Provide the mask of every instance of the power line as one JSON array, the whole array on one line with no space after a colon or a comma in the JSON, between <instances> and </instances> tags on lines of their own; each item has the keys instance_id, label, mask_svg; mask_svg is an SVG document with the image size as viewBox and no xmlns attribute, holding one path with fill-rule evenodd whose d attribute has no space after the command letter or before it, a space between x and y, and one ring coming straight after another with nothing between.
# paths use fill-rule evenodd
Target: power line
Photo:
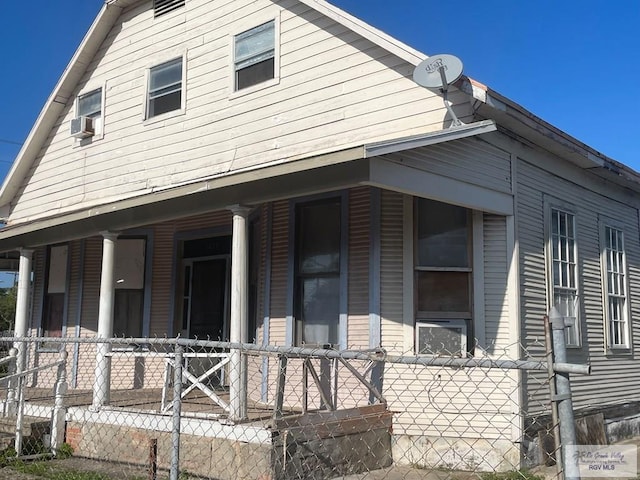
<instances>
[{"instance_id":1,"label":"power line","mask_svg":"<svg viewBox=\"0 0 640 480\"><path fill-rule=\"evenodd\" d=\"M0 138L0 143L3 143L15 145L22 146L22 144L23 143L10 140Z\"/></svg>"}]
</instances>

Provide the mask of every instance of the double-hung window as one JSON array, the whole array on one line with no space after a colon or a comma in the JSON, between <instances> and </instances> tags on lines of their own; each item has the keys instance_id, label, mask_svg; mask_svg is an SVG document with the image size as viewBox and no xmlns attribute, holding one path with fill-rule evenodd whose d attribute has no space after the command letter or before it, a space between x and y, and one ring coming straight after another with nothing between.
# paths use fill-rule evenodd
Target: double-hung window
<instances>
[{"instance_id":1,"label":"double-hung window","mask_svg":"<svg viewBox=\"0 0 640 480\"><path fill-rule=\"evenodd\" d=\"M308 344L316 346L334 346L339 344L341 264L341 201L339 197L326 200L297 204L295 214L295 266L294 305L296 321L295 327L296 345Z\"/></svg>"},{"instance_id":2,"label":"double-hung window","mask_svg":"<svg viewBox=\"0 0 640 480\"><path fill-rule=\"evenodd\" d=\"M182 109L183 103L183 58L181 57L153 67L149 71L146 117L148 119L169 112Z\"/></svg>"},{"instance_id":3,"label":"double-hung window","mask_svg":"<svg viewBox=\"0 0 640 480\"><path fill-rule=\"evenodd\" d=\"M234 56L235 90L240 90L266 81L275 78L275 20L266 23L235 36L234 41Z\"/></svg>"},{"instance_id":4,"label":"double-hung window","mask_svg":"<svg viewBox=\"0 0 640 480\"><path fill-rule=\"evenodd\" d=\"M415 276L414 280L416 320L416 351L420 354L464 355L472 349L472 345L468 341L472 336L472 287L473 283L472 240L472 212L465 208L426 199L418 199L416 203Z\"/></svg>"},{"instance_id":5,"label":"double-hung window","mask_svg":"<svg viewBox=\"0 0 640 480\"><path fill-rule=\"evenodd\" d=\"M624 349L629 348L629 330L626 283L626 263L623 231L610 226L605 226L603 233L603 262L605 286L605 300L608 346L612 349Z\"/></svg>"},{"instance_id":6,"label":"double-hung window","mask_svg":"<svg viewBox=\"0 0 640 480\"><path fill-rule=\"evenodd\" d=\"M138 338L142 336L144 308L144 296L146 257L146 238L119 238L117 241L114 271L115 285L114 310L114 324L113 335L119 337Z\"/></svg>"},{"instance_id":7,"label":"double-hung window","mask_svg":"<svg viewBox=\"0 0 640 480\"><path fill-rule=\"evenodd\" d=\"M580 346L578 280L575 216L571 213L554 208L551 208L551 233L550 237L551 251L552 291L553 304L564 318L566 327L566 345L575 347Z\"/></svg>"}]
</instances>

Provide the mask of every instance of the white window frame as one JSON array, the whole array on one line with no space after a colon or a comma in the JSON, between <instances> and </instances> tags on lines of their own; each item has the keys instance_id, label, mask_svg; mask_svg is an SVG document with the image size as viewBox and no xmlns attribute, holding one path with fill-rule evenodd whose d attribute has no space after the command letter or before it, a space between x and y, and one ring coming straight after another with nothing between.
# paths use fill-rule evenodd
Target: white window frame
<instances>
[{"instance_id":1,"label":"white window frame","mask_svg":"<svg viewBox=\"0 0 640 480\"><path fill-rule=\"evenodd\" d=\"M606 218L601 218L600 225L601 257L603 308L606 348L608 352L624 353L629 351L631 347L631 330L628 279L628 272L625 247L625 229L618 223ZM621 250L613 251L608 248L608 238L611 231L620 233ZM625 304L619 309L618 314L621 318L613 318L612 311L612 303L613 299L621 299ZM620 325L619 335L624 337L624 342L614 343L614 336L613 332L614 322ZM611 264L611 255L616 253L619 255L615 266Z\"/></svg>"},{"instance_id":2,"label":"white window frame","mask_svg":"<svg viewBox=\"0 0 640 480\"><path fill-rule=\"evenodd\" d=\"M144 125L154 124L154 123L186 114L187 80L187 50L181 49L164 52L162 56L157 56L152 59L152 63L148 64L145 70L145 74L143 108L142 116ZM149 118L149 94L151 75L151 70L154 68L178 59L182 58L181 105L179 109L174 110L157 115Z\"/></svg>"},{"instance_id":3,"label":"white window frame","mask_svg":"<svg viewBox=\"0 0 640 480\"><path fill-rule=\"evenodd\" d=\"M555 305L556 292L573 293L575 320L572 325L567 325L565 332L565 339L567 348L582 348L581 313L580 268L578 242L578 216L574 206L558 201L545 201L545 251L547 271L547 310L550 311ZM569 237L573 240L573 263L567 258L554 259L553 250L554 235L552 229L554 212L570 216L572 220L573 232L573 237ZM560 263L559 267L573 265L573 278L574 288L569 285L556 285L556 277L554 268L556 261ZM571 334L570 328L574 329ZM561 240L559 235L557 241ZM565 253L569 254L568 249Z\"/></svg>"},{"instance_id":4,"label":"white window frame","mask_svg":"<svg viewBox=\"0 0 640 480\"><path fill-rule=\"evenodd\" d=\"M91 136L84 139L74 138L74 147L84 145L94 141L104 139L105 110L106 90L106 82L102 82L104 83L88 85L75 97L73 110L75 119L80 116L79 111L79 102L80 98L101 90L101 107L99 116L91 117L93 121L94 134Z\"/></svg>"},{"instance_id":5,"label":"white window frame","mask_svg":"<svg viewBox=\"0 0 640 480\"><path fill-rule=\"evenodd\" d=\"M246 21L241 23L235 33L229 36L230 79L229 92L229 99L243 96L279 84L280 80L280 75L281 37L281 21L280 10L272 11L266 11L266 14L258 17L252 17ZM274 76L273 78L236 91L236 72L235 49L235 41L237 36L268 23L274 22Z\"/></svg>"}]
</instances>

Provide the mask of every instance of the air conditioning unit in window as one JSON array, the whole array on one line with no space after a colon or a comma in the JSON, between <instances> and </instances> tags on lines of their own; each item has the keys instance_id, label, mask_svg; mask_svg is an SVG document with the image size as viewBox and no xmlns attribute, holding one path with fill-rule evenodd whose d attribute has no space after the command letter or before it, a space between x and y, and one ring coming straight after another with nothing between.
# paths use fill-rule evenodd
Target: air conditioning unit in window
<instances>
[{"instance_id":1,"label":"air conditioning unit in window","mask_svg":"<svg viewBox=\"0 0 640 480\"><path fill-rule=\"evenodd\" d=\"M467 357L467 326L465 320L436 320L427 322L417 322L415 332L416 337L415 341L416 353L420 355L431 355L451 357Z\"/></svg>"},{"instance_id":2,"label":"air conditioning unit in window","mask_svg":"<svg viewBox=\"0 0 640 480\"><path fill-rule=\"evenodd\" d=\"M70 132L71 136L81 139L86 138L91 136L95 133L92 118L82 116L72 119L70 125Z\"/></svg>"}]
</instances>

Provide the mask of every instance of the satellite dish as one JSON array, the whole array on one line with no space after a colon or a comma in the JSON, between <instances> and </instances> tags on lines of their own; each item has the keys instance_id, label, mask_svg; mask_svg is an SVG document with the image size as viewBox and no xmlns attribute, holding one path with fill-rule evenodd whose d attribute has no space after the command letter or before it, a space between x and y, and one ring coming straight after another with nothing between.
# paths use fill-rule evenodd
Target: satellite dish
<instances>
[{"instance_id":1,"label":"satellite dish","mask_svg":"<svg viewBox=\"0 0 640 480\"><path fill-rule=\"evenodd\" d=\"M462 61L458 58L449 54L433 55L422 62L414 69L413 80L419 85L431 89L440 89L442 93L445 106L452 118L451 128L465 125L456 116L448 100L448 89L449 85L455 82L461 77L463 69Z\"/></svg>"},{"instance_id":2,"label":"satellite dish","mask_svg":"<svg viewBox=\"0 0 640 480\"><path fill-rule=\"evenodd\" d=\"M458 58L449 54L441 54L432 56L421 62L414 70L413 78L416 83L427 88L441 88L446 91L448 86L456 81L461 77L463 69L462 61Z\"/></svg>"}]
</instances>

